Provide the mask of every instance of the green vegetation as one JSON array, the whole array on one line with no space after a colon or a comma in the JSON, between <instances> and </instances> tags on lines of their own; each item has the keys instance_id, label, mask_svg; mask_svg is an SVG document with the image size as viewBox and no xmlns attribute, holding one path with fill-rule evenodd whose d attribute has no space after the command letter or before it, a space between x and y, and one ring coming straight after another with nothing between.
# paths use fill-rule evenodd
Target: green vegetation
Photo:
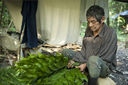
<instances>
[{"instance_id":1,"label":"green vegetation","mask_svg":"<svg viewBox=\"0 0 128 85\"><path fill-rule=\"evenodd\" d=\"M60 53L56 53L56 56L52 55L47 56L40 53L37 54L39 55L35 55L29 54L31 55L26 58L22 58L18 63L15 64L17 65L8 69L4 68L5 69L0 69L0 74L1 72L0 79L0 85L64 85L82 85L83 83L83 81L88 81L87 77L83 74L80 72L78 68L71 69L67 69L67 65L69 60L68 57L63 57L65 56L58 54ZM76 65L79 65L77 62Z\"/></svg>"},{"instance_id":2,"label":"green vegetation","mask_svg":"<svg viewBox=\"0 0 128 85\"><path fill-rule=\"evenodd\" d=\"M6 6L3 0L0 0L0 29L3 28L5 29L6 28L10 31L16 31L15 28L14 23L13 25L13 21Z\"/></svg>"},{"instance_id":3,"label":"green vegetation","mask_svg":"<svg viewBox=\"0 0 128 85\"><path fill-rule=\"evenodd\" d=\"M128 34L125 34L125 33L121 31L117 31L118 42L119 41L125 42L127 40L128 36Z\"/></svg>"}]
</instances>

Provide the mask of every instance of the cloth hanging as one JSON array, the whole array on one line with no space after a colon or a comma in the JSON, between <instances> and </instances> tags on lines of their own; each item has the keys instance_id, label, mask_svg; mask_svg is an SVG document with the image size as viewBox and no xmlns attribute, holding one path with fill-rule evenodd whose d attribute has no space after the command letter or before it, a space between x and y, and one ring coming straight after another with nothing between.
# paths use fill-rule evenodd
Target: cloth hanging
<instances>
[{"instance_id":1,"label":"cloth hanging","mask_svg":"<svg viewBox=\"0 0 128 85\"><path fill-rule=\"evenodd\" d=\"M47 41L45 42L51 45L58 46L63 45L69 43L73 43L77 41L80 33L80 18L79 20L80 12L80 0L38 0L38 4L37 15L36 14L37 18L37 29L39 30L37 30L40 35L41 33L42 39L43 40Z\"/></svg>"},{"instance_id":2,"label":"cloth hanging","mask_svg":"<svg viewBox=\"0 0 128 85\"><path fill-rule=\"evenodd\" d=\"M23 0L22 6L22 10L21 13L23 17L21 29L20 35L21 34L24 27L25 26L24 34L22 43L26 43L26 47L30 48L34 48L37 47L37 36L36 21L36 14L37 8L38 0L30 1Z\"/></svg>"}]
</instances>

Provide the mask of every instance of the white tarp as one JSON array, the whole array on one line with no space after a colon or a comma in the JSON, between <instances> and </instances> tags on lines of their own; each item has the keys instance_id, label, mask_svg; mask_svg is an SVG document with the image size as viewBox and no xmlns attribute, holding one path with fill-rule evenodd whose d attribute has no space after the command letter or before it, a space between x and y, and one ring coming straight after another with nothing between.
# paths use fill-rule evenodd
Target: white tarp
<instances>
[{"instance_id":1,"label":"white tarp","mask_svg":"<svg viewBox=\"0 0 128 85\"><path fill-rule=\"evenodd\" d=\"M73 42L77 41L79 35L80 27L79 17L80 15L80 0L39 0L38 4L37 17L37 28L39 28L38 32L43 36L41 37L45 40L48 40L49 45L50 44L54 44L54 45L58 44L62 44L61 45L66 43Z\"/></svg>"},{"instance_id":2,"label":"white tarp","mask_svg":"<svg viewBox=\"0 0 128 85\"><path fill-rule=\"evenodd\" d=\"M48 44L55 45L62 45L68 43L72 43L76 42L79 36L80 30L80 23L85 21L86 17L85 19L86 10L92 5L96 4L103 5L105 9L106 6L108 11L108 3L106 3L108 0L73 0L38 0L37 16L37 30L39 34L40 34L42 38L40 39L46 40ZM22 0L4 0L12 18L15 25L17 31L20 32L22 20L21 12L22 4Z\"/></svg>"}]
</instances>

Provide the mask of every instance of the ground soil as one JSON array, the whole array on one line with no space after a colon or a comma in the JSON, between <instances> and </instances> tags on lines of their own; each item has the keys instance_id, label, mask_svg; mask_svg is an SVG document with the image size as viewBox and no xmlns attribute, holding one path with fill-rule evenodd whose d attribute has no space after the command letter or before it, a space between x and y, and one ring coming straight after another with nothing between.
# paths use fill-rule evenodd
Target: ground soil
<instances>
[{"instance_id":1,"label":"ground soil","mask_svg":"<svg viewBox=\"0 0 128 85\"><path fill-rule=\"evenodd\" d=\"M118 42L118 47L116 56L117 60L117 66L116 70L115 70L111 73L109 77L113 79L111 80L114 80L116 83L116 85L128 85L128 48L125 48L125 43L123 42Z\"/></svg>"}]
</instances>

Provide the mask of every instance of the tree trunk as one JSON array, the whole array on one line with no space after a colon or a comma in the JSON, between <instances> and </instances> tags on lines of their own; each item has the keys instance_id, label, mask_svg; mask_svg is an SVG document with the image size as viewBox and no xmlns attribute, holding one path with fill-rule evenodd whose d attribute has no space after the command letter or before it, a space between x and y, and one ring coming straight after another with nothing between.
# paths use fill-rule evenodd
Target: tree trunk
<instances>
[{"instance_id":1,"label":"tree trunk","mask_svg":"<svg viewBox=\"0 0 128 85\"><path fill-rule=\"evenodd\" d=\"M109 16L107 19L107 24L109 27Z\"/></svg>"},{"instance_id":2,"label":"tree trunk","mask_svg":"<svg viewBox=\"0 0 128 85\"><path fill-rule=\"evenodd\" d=\"M0 0L2 2L1 11L0 22L0 27L2 27L1 23L2 21L3 12L4 8L4 1L2 0Z\"/></svg>"}]
</instances>

